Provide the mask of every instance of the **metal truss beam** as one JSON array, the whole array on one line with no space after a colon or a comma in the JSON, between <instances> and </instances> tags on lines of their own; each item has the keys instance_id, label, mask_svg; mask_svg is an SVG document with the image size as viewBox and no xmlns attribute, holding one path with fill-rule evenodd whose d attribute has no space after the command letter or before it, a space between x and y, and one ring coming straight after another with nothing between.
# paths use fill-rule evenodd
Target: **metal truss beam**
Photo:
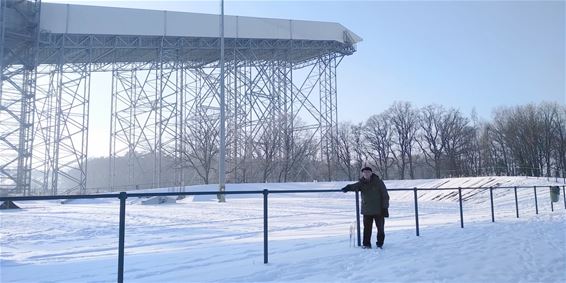
<instances>
[{"instance_id":1,"label":"metal truss beam","mask_svg":"<svg viewBox=\"0 0 566 283\"><path fill-rule=\"evenodd\" d=\"M66 63L95 63L93 70L105 70L109 71L115 68L115 63L120 62L130 64L136 62L162 61L163 62L184 61L195 67L211 64L217 64L219 59L219 38L195 38L146 36L61 34L43 33L41 39L41 51L38 59L40 64L57 64L58 60L53 55L61 47L77 50L88 48L92 50L92 57L90 61L81 55L68 57ZM306 64L310 64L317 58L326 54L335 53L343 55L352 55L356 48L350 44L333 41L287 40L252 39L225 39L225 58L233 58L234 54L243 55L248 58L254 57L260 60L279 60L293 63L296 67ZM168 56L159 55L158 49L176 51ZM293 50L293 56L286 56L288 50Z\"/></svg>"}]
</instances>

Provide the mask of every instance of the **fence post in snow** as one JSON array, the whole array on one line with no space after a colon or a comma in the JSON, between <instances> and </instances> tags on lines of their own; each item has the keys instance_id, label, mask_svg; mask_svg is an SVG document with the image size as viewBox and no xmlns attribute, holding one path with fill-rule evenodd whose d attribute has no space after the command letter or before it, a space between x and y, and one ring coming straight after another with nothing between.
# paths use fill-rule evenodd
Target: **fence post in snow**
<instances>
[{"instance_id":1,"label":"fence post in snow","mask_svg":"<svg viewBox=\"0 0 566 283\"><path fill-rule=\"evenodd\" d=\"M125 231L125 214L127 194L126 192L121 192L119 195L120 204L119 225L119 240L118 263L118 283L123 283L124 263L124 253Z\"/></svg>"},{"instance_id":2,"label":"fence post in snow","mask_svg":"<svg viewBox=\"0 0 566 283\"><path fill-rule=\"evenodd\" d=\"M459 204L460 216L461 228L464 228L463 213L462 195L462 188L460 187L458 188L459 196Z\"/></svg>"},{"instance_id":3,"label":"fence post in snow","mask_svg":"<svg viewBox=\"0 0 566 283\"><path fill-rule=\"evenodd\" d=\"M566 188L565 190L566 186L563 186L563 194L564 206L566 210Z\"/></svg>"},{"instance_id":4,"label":"fence post in snow","mask_svg":"<svg viewBox=\"0 0 566 283\"><path fill-rule=\"evenodd\" d=\"M417 189L415 186L413 190L414 192L414 202L415 212L416 230L416 235L419 236L420 236L419 229L419 225L418 208L418 202Z\"/></svg>"},{"instance_id":5,"label":"fence post in snow","mask_svg":"<svg viewBox=\"0 0 566 283\"><path fill-rule=\"evenodd\" d=\"M356 209L356 213L357 231L357 245L360 246L361 246L361 242L360 225L360 218L359 199L359 192L357 191L355 191Z\"/></svg>"},{"instance_id":6,"label":"fence post in snow","mask_svg":"<svg viewBox=\"0 0 566 283\"><path fill-rule=\"evenodd\" d=\"M516 213L516 217L519 218L518 200L517 195L517 188L515 185L514 190L515 197Z\"/></svg>"},{"instance_id":7,"label":"fence post in snow","mask_svg":"<svg viewBox=\"0 0 566 283\"><path fill-rule=\"evenodd\" d=\"M534 192L535 208L536 214L538 214L538 206L537 193L536 186L534 186Z\"/></svg>"},{"instance_id":8,"label":"fence post in snow","mask_svg":"<svg viewBox=\"0 0 566 283\"><path fill-rule=\"evenodd\" d=\"M552 198L550 201L551 206L551 210L552 212L554 211ZM552 186L549 186L549 193L552 194Z\"/></svg>"},{"instance_id":9,"label":"fence post in snow","mask_svg":"<svg viewBox=\"0 0 566 283\"><path fill-rule=\"evenodd\" d=\"M490 187L490 196L491 210L492 222L496 221L494 219L494 211L493 194L493 187Z\"/></svg>"},{"instance_id":10,"label":"fence post in snow","mask_svg":"<svg viewBox=\"0 0 566 283\"><path fill-rule=\"evenodd\" d=\"M268 264L268 195L269 191L265 188L263 191L263 204L264 216L263 214L264 222L264 250L264 264Z\"/></svg>"}]
</instances>

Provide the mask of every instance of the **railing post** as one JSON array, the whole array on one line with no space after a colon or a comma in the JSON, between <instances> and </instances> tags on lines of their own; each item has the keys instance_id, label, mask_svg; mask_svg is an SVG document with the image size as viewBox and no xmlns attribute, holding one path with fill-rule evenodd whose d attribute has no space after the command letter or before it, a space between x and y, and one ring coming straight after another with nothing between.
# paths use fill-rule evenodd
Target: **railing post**
<instances>
[{"instance_id":1,"label":"railing post","mask_svg":"<svg viewBox=\"0 0 566 283\"><path fill-rule=\"evenodd\" d=\"M494 216L494 211L493 194L493 189L494 188L490 187L490 196L491 210L492 222L494 222L495 221Z\"/></svg>"},{"instance_id":2,"label":"railing post","mask_svg":"<svg viewBox=\"0 0 566 283\"><path fill-rule=\"evenodd\" d=\"M125 231L125 214L127 194L126 192L121 192L119 195L120 204L119 237L118 263L118 283L123 283L124 263L124 253Z\"/></svg>"},{"instance_id":3,"label":"railing post","mask_svg":"<svg viewBox=\"0 0 566 283\"><path fill-rule=\"evenodd\" d=\"M265 188L263 191L263 196L264 216L263 214L264 220L264 248L264 264L268 264L268 195L269 191Z\"/></svg>"},{"instance_id":4,"label":"railing post","mask_svg":"<svg viewBox=\"0 0 566 283\"><path fill-rule=\"evenodd\" d=\"M356 207L356 212L357 230L357 245L360 246L361 246L361 241L360 222L360 218L359 199L359 192L357 191L355 191Z\"/></svg>"},{"instance_id":5,"label":"railing post","mask_svg":"<svg viewBox=\"0 0 566 283\"><path fill-rule=\"evenodd\" d=\"M418 200L417 189L415 186L413 190L414 194L414 199L415 215L416 231L416 235L419 236L420 236L419 229L419 224L418 207Z\"/></svg>"},{"instance_id":6,"label":"railing post","mask_svg":"<svg viewBox=\"0 0 566 283\"><path fill-rule=\"evenodd\" d=\"M552 213L554 211L552 198L550 201L551 209ZM552 189L551 185L550 187L549 185L549 191L553 190Z\"/></svg>"},{"instance_id":7,"label":"railing post","mask_svg":"<svg viewBox=\"0 0 566 283\"><path fill-rule=\"evenodd\" d=\"M460 216L461 228L464 228L463 211L462 195L462 191L461 187L458 188L459 198L459 204Z\"/></svg>"},{"instance_id":8,"label":"railing post","mask_svg":"<svg viewBox=\"0 0 566 283\"><path fill-rule=\"evenodd\" d=\"M515 185L514 190L515 199L516 211L516 217L519 218L518 200L517 193L517 188Z\"/></svg>"},{"instance_id":9,"label":"railing post","mask_svg":"<svg viewBox=\"0 0 566 283\"><path fill-rule=\"evenodd\" d=\"M566 186L563 186L563 194L564 208L566 209Z\"/></svg>"},{"instance_id":10,"label":"railing post","mask_svg":"<svg viewBox=\"0 0 566 283\"><path fill-rule=\"evenodd\" d=\"M534 194L535 206L536 214L538 214L538 206L537 193L536 186L534 186Z\"/></svg>"}]
</instances>

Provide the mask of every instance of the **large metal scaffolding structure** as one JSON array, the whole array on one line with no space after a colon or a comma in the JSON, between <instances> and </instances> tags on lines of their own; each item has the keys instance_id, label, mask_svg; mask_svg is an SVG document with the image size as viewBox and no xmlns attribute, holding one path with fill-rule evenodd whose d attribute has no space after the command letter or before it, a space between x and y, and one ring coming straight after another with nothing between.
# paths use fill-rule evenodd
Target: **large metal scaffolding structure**
<instances>
[{"instance_id":1,"label":"large metal scaffolding structure","mask_svg":"<svg viewBox=\"0 0 566 283\"><path fill-rule=\"evenodd\" d=\"M31 182L31 174L34 114L34 102L36 87L38 45L40 8L41 4L39 0L33 1L11 1L1 0L0 5L0 59L1 78L0 82L0 188L5 190L18 192L22 194L29 194Z\"/></svg>"},{"instance_id":2,"label":"large metal scaffolding structure","mask_svg":"<svg viewBox=\"0 0 566 283\"><path fill-rule=\"evenodd\" d=\"M116 186L116 158L128 156L127 172L121 172L132 185L137 175L151 176L154 188L172 182L164 179L164 173L173 172L175 185L183 186L184 168L196 158L194 154L207 154L194 149L218 147L220 69L219 60L220 39L216 37L198 37L135 35L58 33L39 30L40 1L1 0L0 54L2 71L0 98L0 188L18 194L29 194L32 187L47 194L80 193L86 190L90 88L92 72L111 72L111 98L109 187ZM225 38L226 144L227 182L246 182L250 173L248 163L264 155L277 156L279 160L290 160L301 153L292 140L299 136L317 142L320 159L328 166L322 176L312 178L330 178L334 148L333 138L337 130L337 105L336 70L342 58L355 52L355 41L350 33L344 32L344 41L252 38ZM141 160L151 160L152 168L143 167ZM212 137L208 139L194 140L201 136ZM293 167L290 162L280 166ZM205 161L208 156L198 156ZM277 145L268 149L267 144Z\"/></svg>"}]
</instances>

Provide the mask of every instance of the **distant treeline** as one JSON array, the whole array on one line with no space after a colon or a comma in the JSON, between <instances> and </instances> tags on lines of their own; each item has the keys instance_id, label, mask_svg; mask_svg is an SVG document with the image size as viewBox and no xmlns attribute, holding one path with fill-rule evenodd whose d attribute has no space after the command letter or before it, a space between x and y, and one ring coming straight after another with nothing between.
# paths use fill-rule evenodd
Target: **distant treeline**
<instances>
[{"instance_id":1,"label":"distant treeline","mask_svg":"<svg viewBox=\"0 0 566 283\"><path fill-rule=\"evenodd\" d=\"M316 129L290 132L285 130L286 121L271 122L256 139L234 141L228 132L227 149L227 182L233 183L250 182L277 182L343 180L354 180L358 178L360 167L367 165L373 166L378 174L387 179L437 178L463 176L514 175L566 177L566 106L556 103L544 103L500 108L493 111L492 121L481 121L474 112L467 116L456 109L433 104L418 109L408 102L396 102L383 112L369 117L365 122L357 124L346 122L340 123L334 131L333 138L321 142L317 138ZM167 156L157 157L150 153L115 158L113 177L115 187L133 187L146 188L158 186L174 186L180 183L180 170L183 170L184 185L215 183L218 179L218 131L209 126L218 124L206 117L207 121L190 125L191 129L185 140L181 159ZM108 158L95 158L88 161L87 188L108 188L110 179ZM237 158L231 158L235 150L244 150ZM154 165L161 164L161 170Z\"/></svg>"},{"instance_id":2,"label":"distant treeline","mask_svg":"<svg viewBox=\"0 0 566 283\"><path fill-rule=\"evenodd\" d=\"M549 176L565 177L566 173L566 106L555 103L530 104L525 106L503 107L493 111L493 121L480 121L474 112L468 117L456 109L435 105L426 106L420 109L412 106L410 102L397 102L384 112L370 117L366 122L355 125L343 122L339 127L337 141L339 146L338 155L341 171L351 179L357 176L357 170L365 160L369 160L385 179L428 178L438 178L454 176L508 175Z\"/></svg>"}]
</instances>

